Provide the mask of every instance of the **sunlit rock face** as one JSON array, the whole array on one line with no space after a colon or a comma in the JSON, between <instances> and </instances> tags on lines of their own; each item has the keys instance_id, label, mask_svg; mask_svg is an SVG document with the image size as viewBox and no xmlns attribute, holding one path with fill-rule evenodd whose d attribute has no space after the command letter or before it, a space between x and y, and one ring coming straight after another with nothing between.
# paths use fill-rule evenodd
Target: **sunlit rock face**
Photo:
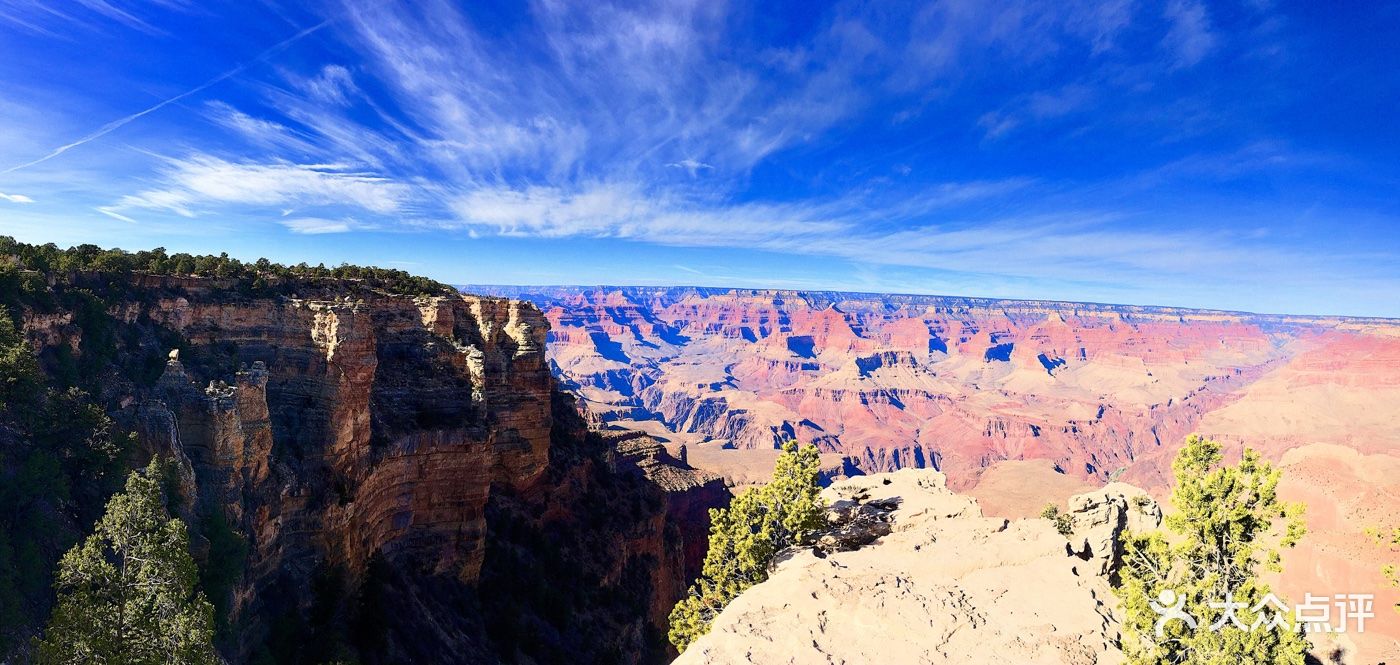
<instances>
[{"instance_id":1,"label":"sunlit rock face","mask_svg":"<svg viewBox=\"0 0 1400 665\"><path fill-rule=\"evenodd\" d=\"M753 663L1026 663L1078 665L1107 665L1125 662L1117 645L1119 630L1107 581L1089 570L1094 565L1068 553L1067 542L1045 519L1014 521L983 516L975 500L948 490L941 474L933 470L909 470L841 480L824 492L833 512L880 516L862 529L838 526L839 543L821 554L806 548L783 556L767 580L744 591L717 616L709 632L690 645L676 662L683 665Z\"/></svg>"},{"instance_id":2,"label":"sunlit rock face","mask_svg":"<svg viewBox=\"0 0 1400 665\"><path fill-rule=\"evenodd\" d=\"M274 568L296 565L283 557L327 557L359 574L374 553L413 558L435 572L475 581L483 559L484 510L492 483L519 488L530 487L548 464L551 422L550 379L541 353L547 324L530 305L497 299L455 298L414 299L385 297L367 300L224 300L181 297L157 300L132 320L152 319L185 338L195 352L221 353L245 366L227 383L208 364L196 371L177 358L170 361L154 395L177 413L179 445L201 479L201 499L219 504L248 524L261 565ZM312 521L290 532L276 526Z\"/></svg>"}]
</instances>

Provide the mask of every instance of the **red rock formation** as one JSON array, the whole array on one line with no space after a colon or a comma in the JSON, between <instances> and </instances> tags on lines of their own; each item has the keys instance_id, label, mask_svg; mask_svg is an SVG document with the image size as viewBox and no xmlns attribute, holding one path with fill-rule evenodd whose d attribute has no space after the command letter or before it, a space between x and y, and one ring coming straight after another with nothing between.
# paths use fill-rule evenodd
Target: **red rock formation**
<instances>
[{"instance_id":1,"label":"red rock formation","mask_svg":"<svg viewBox=\"0 0 1400 665\"><path fill-rule=\"evenodd\" d=\"M1240 398L1248 386L1286 364L1304 347L1357 337L1363 349L1386 348L1375 332L1400 330L1393 322L1257 315L1183 309L941 297L677 288L553 288L500 290L538 302L551 322L550 353L558 374L601 419L625 424L658 419L680 439L740 447L769 447L790 436L846 457L851 465L867 472L930 465L945 470L953 487L968 487L987 466L1004 459L1046 459L1074 476L1103 480L1144 460L1169 459L1178 441L1201 425L1203 418ZM1154 463L1140 473L1149 486L1163 468ZM1382 362L1382 373L1400 378L1400 371ZM1341 331L1368 326L1365 336Z\"/></svg>"}]
</instances>

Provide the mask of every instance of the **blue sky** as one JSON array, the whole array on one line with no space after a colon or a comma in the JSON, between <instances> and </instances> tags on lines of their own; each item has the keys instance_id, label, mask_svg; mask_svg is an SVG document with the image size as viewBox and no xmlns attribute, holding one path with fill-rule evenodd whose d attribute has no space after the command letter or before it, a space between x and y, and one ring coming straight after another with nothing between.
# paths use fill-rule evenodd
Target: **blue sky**
<instances>
[{"instance_id":1,"label":"blue sky","mask_svg":"<svg viewBox=\"0 0 1400 665\"><path fill-rule=\"evenodd\" d=\"M212 252L293 262L357 262L399 267L454 283L694 284L888 291L1163 304L1284 312L1400 316L1400 4L1200 0L1011 3L959 0L920 4L783 2L505 2L89 0L0 0L0 232L31 241Z\"/></svg>"}]
</instances>

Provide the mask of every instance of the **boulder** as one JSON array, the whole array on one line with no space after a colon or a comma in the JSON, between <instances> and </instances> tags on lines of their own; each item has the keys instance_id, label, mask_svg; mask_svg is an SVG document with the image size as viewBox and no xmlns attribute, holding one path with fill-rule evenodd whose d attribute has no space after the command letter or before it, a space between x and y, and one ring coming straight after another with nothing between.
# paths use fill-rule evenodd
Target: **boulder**
<instances>
[{"instance_id":1,"label":"boulder","mask_svg":"<svg viewBox=\"0 0 1400 665\"><path fill-rule=\"evenodd\" d=\"M1128 484L1114 482L1100 489L1073 496L1068 500L1068 513L1072 519L1073 530L1069 537L1073 554L1091 563L1090 572L1109 579L1115 577L1122 563L1123 549L1123 534L1128 531L1137 532L1153 530L1160 526L1163 516L1161 507L1146 491Z\"/></svg>"}]
</instances>

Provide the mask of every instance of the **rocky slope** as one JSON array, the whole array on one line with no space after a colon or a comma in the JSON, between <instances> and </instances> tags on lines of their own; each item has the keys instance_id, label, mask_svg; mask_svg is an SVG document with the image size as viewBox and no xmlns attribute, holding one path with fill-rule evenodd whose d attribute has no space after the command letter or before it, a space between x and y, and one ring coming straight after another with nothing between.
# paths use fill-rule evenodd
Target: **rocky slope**
<instances>
[{"instance_id":1,"label":"rocky slope","mask_svg":"<svg viewBox=\"0 0 1400 665\"><path fill-rule=\"evenodd\" d=\"M644 437L618 441L587 430L569 399L555 392L545 356L546 319L528 303L489 297L403 297L330 281L293 297L263 297L221 280L143 276L115 285L103 279L89 285L103 297L113 365L102 398L120 423L135 430L143 456L159 454L182 460L183 514L195 527L195 552L202 560L224 557L209 523L226 523L243 546L222 605L228 607L221 649L230 660L405 662L650 662L666 658L661 619L695 573L704 548L707 508L728 500L718 477L693 470ZM36 306L23 312L23 331L43 359L94 348L83 339L96 333L69 312ZM144 365L154 369L149 380L118 368Z\"/></svg>"},{"instance_id":2,"label":"rocky slope","mask_svg":"<svg viewBox=\"0 0 1400 665\"><path fill-rule=\"evenodd\" d=\"M983 516L975 500L947 490L942 473L930 470L905 470L838 481L824 492L838 523L860 513L873 525L889 520L881 538L851 551L801 551L781 562L768 580L744 592L717 617L711 631L688 648L676 664L718 663L1019 663L1092 665L1123 662L1111 595L1105 577L1114 560L1116 538L1130 521L1136 527L1152 527L1161 515L1153 503L1141 511L1127 498L1141 493L1124 486L1115 486L1075 499L1076 541L1085 544L1081 559L1045 519L1014 521ZM843 543L862 542L845 529L837 528Z\"/></svg>"}]
</instances>

